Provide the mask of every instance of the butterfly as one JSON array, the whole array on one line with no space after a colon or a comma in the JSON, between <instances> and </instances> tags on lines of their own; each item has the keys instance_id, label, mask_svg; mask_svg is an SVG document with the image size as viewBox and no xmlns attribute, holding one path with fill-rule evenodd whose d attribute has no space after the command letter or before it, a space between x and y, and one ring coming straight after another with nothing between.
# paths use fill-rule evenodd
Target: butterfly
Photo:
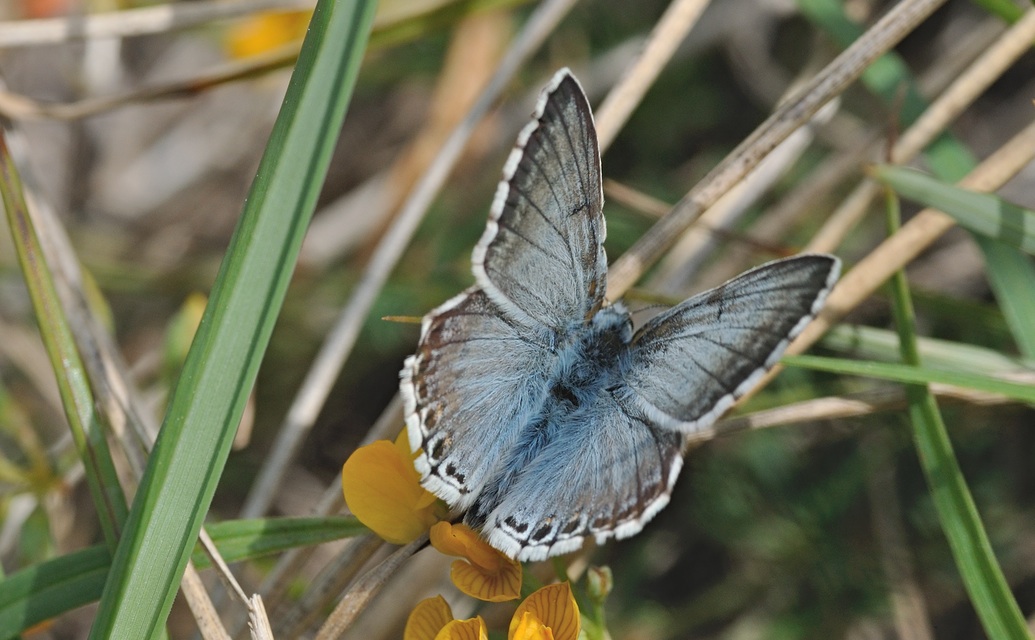
<instances>
[{"instance_id":1,"label":"butterfly","mask_svg":"<svg viewBox=\"0 0 1035 640\"><path fill-rule=\"evenodd\" d=\"M400 376L408 436L422 485L444 501L495 548L523 562L575 551L588 539L625 538L638 532L667 502L682 465L683 444L690 435L706 431L776 363L787 346L816 315L838 276L841 262L829 255L807 254L767 263L659 314L634 333L627 307L604 300L607 273L601 166L592 112L582 88L569 70L561 69L542 92L532 120L521 132L505 166L484 233L472 254L476 284L425 315L416 354L407 358Z\"/></svg>"}]
</instances>

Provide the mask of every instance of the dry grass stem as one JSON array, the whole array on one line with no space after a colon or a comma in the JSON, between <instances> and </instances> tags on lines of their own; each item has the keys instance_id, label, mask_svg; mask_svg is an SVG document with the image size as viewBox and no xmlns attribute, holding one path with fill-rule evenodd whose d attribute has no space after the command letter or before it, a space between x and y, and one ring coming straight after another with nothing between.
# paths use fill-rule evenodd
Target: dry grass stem
<instances>
[{"instance_id":1,"label":"dry grass stem","mask_svg":"<svg viewBox=\"0 0 1035 640\"><path fill-rule=\"evenodd\" d=\"M852 270L845 274L830 295L825 306L816 319L788 349L789 354L800 353L811 345L831 327L870 295L894 273L905 266L955 224L952 218L934 209L925 209L904 224L896 234L886 239L857 264ZM980 164L958 184L962 187L980 191L991 191L1000 187L1030 162L1035 155L1035 122L1027 126Z\"/></svg>"},{"instance_id":2,"label":"dry grass stem","mask_svg":"<svg viewBox=\"0 0 1035 640\"><path fill-rule=\"evenodd\" d=\"M702 226L692 225L676 242L661 260L656 273L651 280L650 286L663 294L676 296L683 294L690 285L698 269L711 254L716 245L714 233L709 233L709 229L731 229L757 200L770 190L789 168L797 162L814 139L815 127L829 120L838 107L839 101L835 99L823 107L814 118L791 133L757 164L754 170L705 210L697 220ZM721 282L704 282L705 286L717 285Z\"/></svg>"},{"instance_id":3,"label":"dry grass stem","mask_svg":"<svg viewBox=\"0 0 1035 640\"><path fill-rule=\"evenodd\" d=\"M192 561L188 561L180 586L181 591L197 623L201 636L206 640L230 640L230 636L224 627L215 606L209 597L204 585Z\"/></svg>"},{"instance_id":4,"label":"dry grass stem","mask_svg":"<svg viewBox=\"0 0 1035 640\"><path fill-rule=\"evenodd\" d=\"M1026 14L998 39L959 76L902 135L895 143L891 152L891 162L903 165L911 161L977 99L1023 54L1029 50L1035 37L1035 9L1029 9ZM880 193L880 187L872 181L866 180L859 184L835 211L808 245L808 251L833 251L866 212L874 198Z\"/></svg>"},{"instance_id":5,"label":"dry grass stem","mask_svg":"<svg viewBox=\"0 0 1035 640\"><path fill-rule=\"evenodd\" d=\"M722 420L716 426L713 432L706 433L696 439L703 440L745 431L812 422L861 417L880 412L899 410L907 406L904 392L900 386L883 386L875 389L848 395L826 397L793 403L771 409L754 412ZM980 405L1016 404L1016 400L998 394L935 383L929 386L932 393L941 399ZM1001 377L1012 381L1035 383L1035 375L1009 373Z\"/></svg>"},{"instance_id":6,"label":"dry grass stem","mask_svg":"<svg viewBox=\"0 0 1035 640\"><path fill-rule=\"evenodd\" d=\"M227 62L187 79L132 89L116 95L95 97L67 103L47 103L18 94L5 91L0 92L0 115L15 120L76 120L103 113L126 106L160 100L193 96L219 85L259 76L292 65L297 57L299 42L243 60Z\"/></svg>"},{"instance_id":7,"label":"dry grass stem","mask_svg":"<svg viewBox=\"0 0 1035 640\"><path fill-rule=\"evenodd\" d=\"M68 42L73 40L137 36L169 32L201 25L216 21L243 17L266 11L286 11L311 9L314 5L313 0L254 0L230 2L203 0L189 3L169 3L140 8L98 13L92 15L0 22L0 49L7 48Z\"/></svg>"},{"instance_id":8,"label":"dry grass stem","mask_svg":"<svg viewBox=\"0 0 1035 640\"><path fill-rule=\"evenodd\" d=\"M623 74L596 111L595 120L600 150L603 154L613 141L645 94L697 21L709 0L673 0L650 34L641 54Z\"/></svg>"},{"instance_id":9,"label":"dry grass stem","mask_svg":"<svg viewBox=\"0 0 1035 640\"><path fill-rule=\"evenodd\" d=\"M628 252L619 258L611 268L608 277L608 299L617 299L632 285L697 218L700 214L756 167L760 161L788 136L806 122L825 104L835 97L861 74L869 64L896 44L942 4L944 0L903 0L831 63L806 86L797 97L784 104L735 149L677 204L669 214L644 234Z\"/></svg>"},{"instance_id":10,"label":"dry grass stem","mask_svg":"<svg viewBox=\"0 0 1035 640\"><path fill-rule=\"evenodd\" d=\"M316 635L316 640L333 640L340 637L352 624L368 603L403 564L407 560L429 542L426 534L420 538L398 549L373 569L366 573L354 584L340 601Z\"/></svg>"}]
</instances>

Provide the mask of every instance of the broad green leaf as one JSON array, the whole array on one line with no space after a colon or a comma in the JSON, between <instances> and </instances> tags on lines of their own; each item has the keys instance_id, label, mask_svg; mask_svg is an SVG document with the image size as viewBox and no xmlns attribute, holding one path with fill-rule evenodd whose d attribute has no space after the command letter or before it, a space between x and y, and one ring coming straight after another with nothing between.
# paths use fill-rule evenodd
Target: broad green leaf
<instances>
[{"instance_id":1,"label":"broad green leaf","mask_svg":"<svg viewBox=\"0 0 1035 640\"><path fill-rule=\"evenodd\" d=\"M366 0L320 0L316 7L283 104L175 391L120 540L91 633L92 638L154 638L161 633L183 572L215 490L293 270L304 233L313 211L362 58L376 3Z\"/></svg>"},{"instance_id":2,"label":"broad green leaf","mask_svg":"<svg viewBox=\"0 0 1035 640\"><path fill-rule=\"evenodd\" d=\"M102 591L111 561L111 555L106 547L99 545L74 552L25 568L0 581L0 640L15 637L29 627L96 600Z\"/></svg>"},{"instance_id":3,"label":"broad green leaf","mask_svg":"<svg viewBox=\"0 0 1035 640\"><path fill-rule=\"evenodd\" d=\"M873 177L889 186L902 196L944 212L954 218L960 225L977 234L991 238L1035 255L1035 212L1007 201L993 194L976 192L947 183L913 169L886 165L871 168Z\"/></svg>"}]
</instances>

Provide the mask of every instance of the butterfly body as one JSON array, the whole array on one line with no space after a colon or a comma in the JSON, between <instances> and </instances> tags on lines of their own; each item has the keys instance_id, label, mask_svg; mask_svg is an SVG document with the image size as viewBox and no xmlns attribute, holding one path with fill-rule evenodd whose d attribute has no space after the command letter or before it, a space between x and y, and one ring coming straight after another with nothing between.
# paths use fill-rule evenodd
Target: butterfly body
<instances>
[{"instance_id":1,"label":"butterfly body","mask_svg":"<svg viewBox=\"0 0 1035 640\"><path fill-rule=\"evenodd\" d=\"M583 449L582 441L591 441L600 435L596 416L609 401L616 388L620 387L621 363L632 335L630 317L621 304L600 309L589 324L573 328L570 334L554 340L552 348L544 348L544 360L553 363L545 379L545 393L540 393L541 405L518 430L519 436L509 451L501 458L494 476L490 479L467 514L466 521L476 527L482 526L490 513L497 507L509 488L539 466L537 459L549 460L554 451L563 452ZM551 463L540 465L549 468Z\"/></svg>"},{"instance_id":2,"label":"butterfly body","mask_svg":"<svg viewBox=\"0 0 1035 640\"><path fill-rule=\"evenodd\" d=\"M422 484L478 528L493 546L520 560L537 560L578 549L588 537L601 541L633 535L666 504L681 467L685 439L704 432L774 365L788 344L816 314L837 277L839 264L833 256L805 255L763 265L663 312L634 333L626 307L605 302L606 264L599 153L589 104L575 79L563 69L543 92L533 121L523 129L505 167L484 234L472 257L475 285L429 313L423 321L419 347L402 368L401 383L409 438Z\"/></svg>"}]
</instances>

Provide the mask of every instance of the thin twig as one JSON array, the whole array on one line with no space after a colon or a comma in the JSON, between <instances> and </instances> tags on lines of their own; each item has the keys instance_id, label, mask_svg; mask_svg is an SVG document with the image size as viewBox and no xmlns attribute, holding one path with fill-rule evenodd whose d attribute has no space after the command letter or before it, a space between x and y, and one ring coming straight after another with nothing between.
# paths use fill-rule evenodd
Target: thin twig
<instances>
[{"instance_id":1,"label":"thin twig","mask_svg":"<svg viewBox=\"0 0 1035 640\"><path fill-rule=\"evenodd\" d=\"M903 0L815 77L796 98L788 101L763 123L684 197L669 214L650 229L611 267L608 277L608 299L617 299L640 277L646 268L654 263L679 235L689 227L699 215L745 176L774 148L852 82L875 60L896 44L940 5L945 0Z\"/></svg>"},{"instance_id":2,"label":"thin twig","mask_svg":"<svg viewBox=\"0 0 1035 640\"><path fill-rule=\"evenodd\" d=\"M222 625L219 615L211 600L207 596L204 585L192 561L188 561L180 586L189 607L197 623L201 636L206 640L230 640L230 636Z\"/></svg>"},{"instance_id":3,"label":"thin twig","mask_svg":"<svg viewBox=\"0 0 1035 640\"><path fill-rule=\"evenodd\" d=\"M609 147L633 111L698 19L707 5L709 0L674 0L652 31L641 54L625 72L596 111L595 121L601 154Z\"/></svg>"},{"instance_id":4,"label":"thin twig","mask_svg":"<svg viewBox=\"0 0 1035 640\"><path fill-rule=\"evenodd\" d=\"M700 438L695 436L695 440L705 440L740 432L810 422L833 420L865 416L880 412L899 410L906 406L906 399L902 386L883 386L872 390L841 396L831 396L793 403L779 407L750 413L725 419L716 424L714 432L706 433ZM1016 400L1002 395L936 383L929 385L933 394L940 398L979 405L1016 404ZM1020 375L1011 373L1002 378L1020 382L1035 382L1035 374Z\"/></svg>"},{"instance_id":5,"label":"thin twig","mask_svg":"<svg viewBox=\"0 0 1035 640\"><path fill-rule=\"evenodd\" d=\"M271 606L276 606L299 569L312 555L316 548L312 546L290 549L280 558L275 566L265 577L259 591L269 602ZM365 445L379 439L393 439L398 431L403 419L403 405L401 395L397 392L360 444ZM324 516L339 512L345 507L341 485L341 472L329 485L318 501L313 511L314 516Z\"/></svg>"},{"instance_id":6,"label":"thin twig","mask_svg":"<svg viewBox=\"0 0 1035 640\"><path fill-rule=\"evenodd\" d=\"M333 640L340 637L349 627L371 599L377 594L387 581L398 569L402 564L429 542L426 534L420 538L397 550L377 566L359 579L337 605L316 636L316 640Z\"/></svg>"},{"instance_id":7,"label":"thin twig","mask_svg":"<svg viewBox=\"0 0 1035 640\"><path fill-rule=\"evenodd\" d=\"M788 354L800 353L809 347L831 327L875 291L896 271L905 266L943 234L955 225L955 221L944 213L926 208L904 224L899 231L882 242L841 279L828 298L823 310L788 349ZM962 187L985 192L997 189L1021 170L1035 157L1035 123L1031 123L979 165L958 184ZM775 375L776 367L769 375Z\"/></svg>"},{"instance_id":8,"label":"thin twig","mask_svg":"<svg viewBox=\"0 0 1035 640\"><path fill-rule=\"evenodd\" d=\"M306 629L312 626L318 614L327 610L327 605L340 596L345 589L368 563L372 556L388 544L372 534L350 539L347 546L333 559L327 563L308 587L306 593L299 600L291 602L290 608L281 615L277 615L277 635L293 638L303 636ZM356 582L358 584L367 578L368 574L382 569L381 565L377 565L373 570L360 576Z\"/></svg>"},{"instance_id":9,"label":"thin twig","mask_svg":"<svg viewBox=\"0 0 1035 640\"><path fill-rule=\"evenodd\" d=\"M168 3L155 6L100 13L90 15L0 22L0 48L59 43L80 39L138 36L172 31L197 26L216 21L237 18L265 11L284 11L312 9L315 0L251 0L235 2L226 2L214 0L202 0L189 3Z\"/></svg>"},{"instance_id":10,"label":"thin twig","mask_svg":"<svg viewBox=\"0 0 1035 640\"><path fill-rule=\"evenodd\" d=\"M894 164L905 164L912 160L1011 67L1018 58L1030 49L1035 36L1035 9L1029 9L1027 13L999 38L959 76L899 138L892 149L891 159ZM808 245L807 251L832 251L865 214L871 202L880 192L880 186L871 180L864 180L847 196Z\"/></svg>"},{"instance_id":11,"label":"thin twig","mask_svg":"<svg viewBox=\"0 0 1035 640\"><path fill-rule=\"evenodd\" d=\"M250 78L292 65L297 57L300 41L247 59L225 63L203 72L191 78L173 81L150 87L135 88L115 95L95 97L67 103L48 103L6 91L0 91L0 115L15 120L75 120L106 112L120 107L158 100L193 96L215 86L238 80Z\"/></svg>"}]
</instances>

